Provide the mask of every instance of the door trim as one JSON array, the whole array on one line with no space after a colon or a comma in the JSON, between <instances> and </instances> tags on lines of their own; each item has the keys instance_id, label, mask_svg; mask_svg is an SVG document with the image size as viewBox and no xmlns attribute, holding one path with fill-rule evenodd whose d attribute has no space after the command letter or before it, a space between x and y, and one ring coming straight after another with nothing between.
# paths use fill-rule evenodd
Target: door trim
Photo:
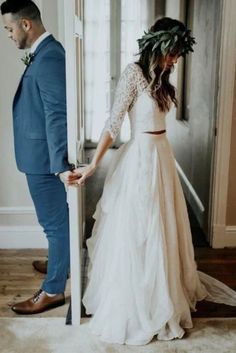
<instances>
[{"instance_id":1,"label":"door trim","mask_svg":"<svg viewBox=\"0 0 236 353\"><path fill-rule=\"evenodd\" d=\"M80 127L82 107L81 108L82 101L80 98L80 88L81 88L77 79L79 66L77 60L77 53L76 37L83 33L75 33L81 31L82 25L77 26L80 20L76 13L77 0L72 0L70 1L64 0L64 19L66 59L67 97L67 116L68 154L69 162L77 166L78 141L82 143L84 139L82 136L83 131ZM70 257L71 291L71 301L72 323L74 325L80 325L81 315L81 282L82 277L81 273L83 232L81 228L81 220L83 220L83 215L81 198L82 198L81 188L69 187L68 189L67 196L69 207L70 231Z\"/></svg>"},{"instance_id":2,"label":"door trim","mask_svg":"<svg viewBox=\"0 0 236 353\"><path fill-rule=\"evenodd\" d=\"M236 52L235 48L236 28L235 24L236 12L236 2L233 0L222 0L222 11L220 52L219 73L219 87L217 105L216 129L217 133L215 144L212 178L211 204L210 221L209 223L211 232L210 237L210 245L214 248L222 248L226 246L236 246L236 237L233 245L232 239L228 245L226 233L226 219L227 207L228 189L229 167L230 157L231 135L232 118L235 77L235 72Z\"/></svg>"}]
</instances>

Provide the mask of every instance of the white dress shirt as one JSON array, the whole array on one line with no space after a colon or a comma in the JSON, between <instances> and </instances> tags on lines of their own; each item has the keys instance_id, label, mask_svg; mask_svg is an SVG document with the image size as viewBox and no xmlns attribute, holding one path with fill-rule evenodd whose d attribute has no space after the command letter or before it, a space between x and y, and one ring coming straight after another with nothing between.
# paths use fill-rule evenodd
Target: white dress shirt
<instances>
[{"instance_id":1,"label":"white dress shirt","mask_svg":"<svg viewBox=\"0 0 236 353\"><path fill-rule=\"evenodd\" d=\"M41 42L50 35L50 33L46 31L47 32L45 32L39 37L38 38L33 44L32 47L31 45L30 53L34 53Z\"/></svg>"}]
</instances>

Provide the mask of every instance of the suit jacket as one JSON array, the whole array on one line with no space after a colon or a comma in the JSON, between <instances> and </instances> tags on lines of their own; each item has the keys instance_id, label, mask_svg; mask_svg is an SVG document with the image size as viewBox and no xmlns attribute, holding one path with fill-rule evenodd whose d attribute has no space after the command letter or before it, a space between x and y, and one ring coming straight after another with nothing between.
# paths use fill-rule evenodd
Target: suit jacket
<instances>
[{"instance_id":1,"label":"suit jacket","mask_svg":"<svg viewBox=\"0 0 236 353\"><path fill-rule=\"evenodd\" d=\"M15 153L18 170L28 174L47 174L61 172L71 169L67 157L67 130L66 107L66 88L65 65L65 53L63 48L60 43L56 41L51 34L41 42L36 50L32 61L23 74L14 98L13 105L13 115L14 137Z\"/></svg>"}]
</instances>

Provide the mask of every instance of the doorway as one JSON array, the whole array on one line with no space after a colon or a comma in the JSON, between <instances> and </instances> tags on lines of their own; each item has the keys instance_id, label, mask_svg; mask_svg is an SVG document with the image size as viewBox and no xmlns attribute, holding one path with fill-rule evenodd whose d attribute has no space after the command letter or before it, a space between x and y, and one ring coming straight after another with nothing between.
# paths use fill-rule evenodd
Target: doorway
<instances>
[{"instance_id":1,"label":"doorway","mask_svg":"<svg viewBox=\"0 0 236 353\"><path fill-rule=\"evenodd\" d=\"M219 0L213 2L192 0L178 1L166 0L166 15L172 17L179 17L192 31L197 43L192 54L188 55L180 64L175 73L174 80L178 88L179 96L179 106L177 110L170 113L168 119L168 128L169 138L174 151L177 167L184 191L187 200L194 213L207 242L211 242L211 221L209 217L211 213L212 175L216 134L216 126L217 104L219 72L219 58L221 26L221 10L222 2Z\"/></svg>"}]
</instances>

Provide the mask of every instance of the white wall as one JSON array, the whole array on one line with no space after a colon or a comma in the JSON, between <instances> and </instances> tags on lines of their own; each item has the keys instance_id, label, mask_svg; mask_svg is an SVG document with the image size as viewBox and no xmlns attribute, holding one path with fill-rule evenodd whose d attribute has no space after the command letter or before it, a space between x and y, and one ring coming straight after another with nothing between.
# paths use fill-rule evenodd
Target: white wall
<instances>
[{"instance_id":1,"label":"white wall","mask_svg":"<svg viewBox=\"0 0 236 353\"><path fill-rule=\"evenodd\" d=\"M0 194L0 248L40 248L48 246L46 240L41 228L38 224L33 206L28 190L24 174L17 171L15 163L13 144L12 117L12 101L20 78L24 70L24 66L20 59L25 52L17 49L12 41L7 38L6 32L1 21L0 34L1 55L0 76L0 163L1 167ZM58 37L57 0L50 1L42 0L35 0L41 10L43 21L47 30L53 34L56 38Z\"/></svg>"}]
</instances>

